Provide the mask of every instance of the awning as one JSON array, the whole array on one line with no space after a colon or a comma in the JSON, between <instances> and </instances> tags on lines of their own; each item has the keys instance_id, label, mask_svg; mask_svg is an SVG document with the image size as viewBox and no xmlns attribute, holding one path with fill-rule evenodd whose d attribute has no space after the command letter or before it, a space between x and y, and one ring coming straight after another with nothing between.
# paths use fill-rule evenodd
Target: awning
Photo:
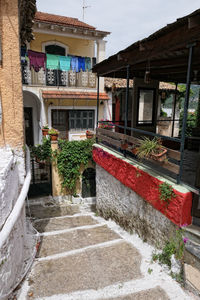
<instances>
[{"instance_id":1,"label":"awning","mask_svg":"<svg viewBox=\"0 0 200 300\"><path fill-rule=\"evenodd\" d=\"M95 92L85 92L59 91L43 91L42 93L43 99L81 99L97 100L97 93ZM99 93L99 99L102 100L108 100L110 99L107 93Z\"/></svg>"},{"instance_id":2,"label":"awning","mask_svg":"<svg viewBox=\"0 0 200 300\"><path fill-rule=\"evenodd\" d=\"M193 72L192 80L200 81L200 33L200 9L191 14L179 19L175 22L164 27L148 37L131 45L127 48L119 52L98 64L93 67L93 72L97 73L99 76L119 78L126 78L127 74L127 70L126 69L129 64L130 68L130 78L138 77L139 78L144 78L145 71L150 71L151 79L156 79L160 81L184 83L187 77L188 55L189 51L188 46L195 43L192 66Z\"/></svg>"}]
</instances>

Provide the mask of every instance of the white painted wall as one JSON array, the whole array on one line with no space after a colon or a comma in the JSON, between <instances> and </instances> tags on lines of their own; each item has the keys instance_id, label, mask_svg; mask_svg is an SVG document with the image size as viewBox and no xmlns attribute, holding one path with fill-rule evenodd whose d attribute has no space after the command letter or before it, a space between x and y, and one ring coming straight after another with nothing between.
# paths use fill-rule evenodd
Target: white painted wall
<instances>
[{"instance_id":1,"label":"white painted wall","mask_svg":"<svg viewBox=\"0 0 200 300\"><path fill-rule=\"evenodd\" d=\"M97 63L98 63L104 60L105 59L106 49L106 41L102 40L98 40L97 43ZM100 80L99 86L100 92L104 92L104 77L101 77Z\"/></svg>"},{"instance_id":2,"label":"white painted wall","mask_svg":"<svg viewBox=\"0 0 200 300\"><path fill-rule=\"evenodd\" d=\"M24 107L30 107L32 108L33 120L33 129L34 145L35 145L39 143L41 139L41 119L42 115L41 110L42 103L35 93L34 95L32 92L23 91L23 97Z\"/></svg>"}]
</instances>

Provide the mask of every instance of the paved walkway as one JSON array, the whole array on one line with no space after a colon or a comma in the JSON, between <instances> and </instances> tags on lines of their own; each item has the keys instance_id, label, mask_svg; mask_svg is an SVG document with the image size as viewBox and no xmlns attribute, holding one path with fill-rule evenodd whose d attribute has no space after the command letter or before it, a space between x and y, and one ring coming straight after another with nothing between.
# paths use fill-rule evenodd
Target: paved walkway
<instances>
[{"instance_id":1,"label":"paved walkway","mask_svg":"<svg viewBox=\"0 0 200 300\"><path fill-rule=\"evenodd\" d=\"M71 205L56 207L46 203L46 206L35 203L30 204L30 213L34 221L35 228L40 232L41 238L41 242L35 262L17 297L20 300L30 299L57 300L97 300L95 299L129 300L133 299L138 300L150 299L152 300L181 299L194 299L188 293L184 292L180 286L157 264L151 264L151 256L153 249L148 244L144 243L135 235L131 235L124 231L112 221L107 221L97 216L84 206Z\"/></svg>"}]
</instances>

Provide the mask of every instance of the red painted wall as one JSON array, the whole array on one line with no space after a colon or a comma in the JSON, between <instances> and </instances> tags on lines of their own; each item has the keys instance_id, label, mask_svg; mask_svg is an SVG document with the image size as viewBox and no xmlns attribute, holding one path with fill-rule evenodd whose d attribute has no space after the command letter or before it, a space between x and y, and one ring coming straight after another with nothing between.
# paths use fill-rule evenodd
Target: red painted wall
<instances>
[{"instance_id":1,"label":"red painted wall","mask_svg":"<svg viewBox=\"0 0 200 300\"><path fill-rule=\"evenodd\" d=\"M166 206L166 202L160 200L159 189L159 185L163 182L145 172L137 168L129 163L124 161L120 158L118 158L111 154L97 147L93 147L93 158L96 163L117 179L126 186L130 188L168 218L174 223L179 226L186 224L191 224L192 219L191 215L192 197L192 192L182 193L174 189L176 197L171 200L167 208Z\"/></svg>"}]
</instances>

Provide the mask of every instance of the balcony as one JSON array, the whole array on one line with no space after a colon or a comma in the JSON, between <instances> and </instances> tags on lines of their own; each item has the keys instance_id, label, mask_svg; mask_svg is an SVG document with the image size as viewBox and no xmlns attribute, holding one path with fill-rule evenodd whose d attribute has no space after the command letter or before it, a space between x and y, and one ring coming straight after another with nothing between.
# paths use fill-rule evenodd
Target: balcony
<instances>
[{"instance_id":1,"label":"balcony","mask_svg":"<svg viewBox=\"0 0 200 300\"><path fill-rule=\"evenodd\" d=\"M83 71L77 72L70 70L71 71L52 70L48 69L44 70L42 67L37 73L32 67L31 70L28 64L22 64L22 82L24 85L37 86L53 86L68 87L75 88L73 87L82 88L88 88L95 89L96 87L96 74L95 74L88 70L84 72Z\"/></svg>"}]
</instances>

